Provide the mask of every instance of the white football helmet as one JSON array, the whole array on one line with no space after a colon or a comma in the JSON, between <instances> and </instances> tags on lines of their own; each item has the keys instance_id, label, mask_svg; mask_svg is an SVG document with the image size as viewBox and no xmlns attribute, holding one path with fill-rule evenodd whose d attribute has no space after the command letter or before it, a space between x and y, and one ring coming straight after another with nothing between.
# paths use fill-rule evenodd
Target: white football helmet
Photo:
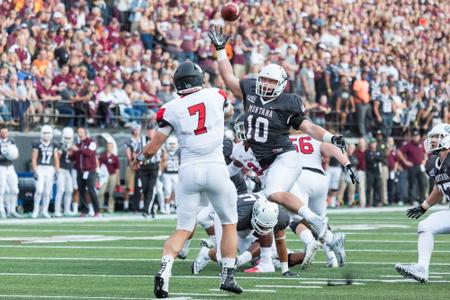
<instances>
[{"instance_id":1,"label":"white football helmet","mask_svg":"<svg viewBox=\"0 0 450 300\"><path fill-rule=\"evenodd\" d=\"M3 146L6 149L2 151L5 158L10 161L16 160L19 156L19 151L16 145L14 144L9 144L9 143Z\"/></svg>"},{"instance_id":2,"label":"white football helmet","mask_svg":"<svg viewBox=\"0 0 450 300\"><path fill-rule=\"evenodd\" d=\"M53 128L49 125L44 125L41 129L40 133L41 139L43 142L47 143L51 141L53 137Z\"/></svg>"},{"instance_id":3,"label":"white football helmet","mask_svg":"<svg viewBox=\"0 0 450 300\"><path fill-rule=\"evenodd\" d=\"M62 143L63 143L65 147L69 148L73 145L74 137L74 132L73 128L69 127L65 127L62 132Z\"/></svg>"},{"instance_id":4,"label":"white football helmet","mask_svg":"<svg viewBox=\"0 0 450 300\"><path fill-rule=\"evenodd\" d=\"M261 97L274 98L279 96L284 90L287 84L288 78L287 74L284 68L279 65L275 64L270 64L263 67L259 73L256 82L256 89L255 93ZM268 80L273 80L275 83L269 83Z\"/></svg>"},{"instance_id":5,"label":"white football helmet","mask_svg":"<svg viewBox=\"0 0 450 300\"><path fill-rule=\"evenodd\" d=\"M245 116L243 113L236 118L234 125L234 128L236 135L241 141L245 141L246 139L245 120Z\"/></svg>"},{"instance_id":6,"label":"white football helmet","mask_svg":"<svg viewBox=\"0 0 450 300\"><path fill-rule=\"evenodd\" d=\"M427 137L424 142L424 147L427 153L436 154L443 150L450 149L450 125L446 123L441 123L432 128L430 132L427 135Z\"/></svg>"},{"instance_id":7,"label":"white football helmet","mask_svg":"<svg viewBox=\"0 0 450 300\"><path fill-rule=\"evenodd\" d=\"M169 136L167 140L167 150L170 152L175 152L178 148L178 141L176 137L174 136Z\"/></svg>"},{"instance_id":8,"label":"white football helmet","mask_svg":"<svg viewBox=\"0 0 450 300\"><path fill-rule=\"evenodd\" d=\"M253 207L251 222L252 227L258 234L263 235L267 234L271 232L278 221L278 217L279 209L277 204L271 202L264 198L259 198L255 203Z\"/></svg>"}]
</instances>

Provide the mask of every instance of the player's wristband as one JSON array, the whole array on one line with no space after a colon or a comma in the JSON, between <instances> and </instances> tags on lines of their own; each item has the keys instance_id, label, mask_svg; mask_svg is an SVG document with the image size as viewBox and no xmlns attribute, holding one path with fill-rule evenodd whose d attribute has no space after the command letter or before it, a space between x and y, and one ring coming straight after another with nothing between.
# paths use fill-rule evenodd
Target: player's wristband
<instances>
[{"instance_id":1,"label":"player's wristband","mask_svg":"<svg viewBox=\"0 0 450 300\"><path fill-rule=\"evenodd\" d=\"M322 141L323 139L323 142L332 143L332 141L333 135L331 133L327 132L323 135Z\"/></svg>"},{"instance_id":2,"label":"player's wristband","mask_svg":"<svg viewBox=\"0 0 450 300\"><path fill-rule=\"evenodd\" d=\"M225 49L222 49L217 51L217 61L228 60L228 57Z\"/></svg>"},{"instance_id":3,"label":"player's wristband","mask_svg":"<svg viewBox=\"0 0 450 300\"><path fill-rule=\"evenodd\" d=\"M431 207L426 200L422 202L421 207L425 210L427 210Z\"/></svg>"}]
</instances>

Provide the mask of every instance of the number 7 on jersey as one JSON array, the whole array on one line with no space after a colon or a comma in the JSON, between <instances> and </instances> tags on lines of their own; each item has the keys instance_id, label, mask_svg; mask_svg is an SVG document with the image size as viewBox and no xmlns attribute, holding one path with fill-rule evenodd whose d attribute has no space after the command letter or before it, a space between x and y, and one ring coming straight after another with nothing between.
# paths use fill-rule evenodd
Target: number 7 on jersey
<instances>
[{"instance_id":1,"label":"number 7 on jersey","mask_svg":"<svg viewBox=\"0 0 450 300\"><path fill-rule=\"evenodd\" d=\"M199 135L207 132L207 128L205 127L206 111L205 105L204 103L200 103L195 105L188 107L188 110L191 116L197 115L198 113L198 122L197 129L193 130L195 135Z\"/></svg>"}]
</instances>

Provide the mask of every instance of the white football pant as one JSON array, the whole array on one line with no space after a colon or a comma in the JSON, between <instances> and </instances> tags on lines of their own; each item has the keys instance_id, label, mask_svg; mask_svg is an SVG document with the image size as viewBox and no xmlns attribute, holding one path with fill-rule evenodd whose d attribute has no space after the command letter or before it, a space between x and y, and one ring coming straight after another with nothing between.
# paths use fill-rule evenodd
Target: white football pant
<instances>
[{"instance_id":1,"label":"white football pant","mask_svg":"<svg viewBox=\"0 0 450 300\"><path fill-rule=\"evenodd\" d=\"M42 199L42 213L48 213L48 208L49 206L51 193L54 181L55 170L53 166L48 166L38 165L36 171L38 178L35 184L36 189L34 197L34 204L33 215L38 215L40 206Z\"/></svg>"},{"instance_id":2,"label":"white football pant","mask_svg":"<svg viewBox=\"0 0 450 300\"><path fill-rule=\"evenodd\" d=\"M163 185L164 194L164 198L170 198L171 194L176 191L176 187L178 184L178 174L175 174L163 173L161 177L161 178Z\"/></svg>"},{"instance_id":3,"label":"white football pant","mask_svg":"<svg viewBox=\"0 0 450 300\"><path fill-rule=\"evenodd\" d=\"M55 199L55 213L60 213L61 210L62 199L64 195L64 213L69 215L70 211L70 207L72 199L73 189L73 180L72 175L70 170L60 169L57 180L57 191Z\"/></svg>"},{"instance_id":4,"label":"white football pant","mask_svg":"<svg viewBox=\"0 0 450 300\"><path fill-rule=\"evenodd\" d=\"M0 166L0 213L5 215L5 203L7 207L8 214L16 212L17 198L19 193L18 182L18 178L13 165L8 166Z\"/></svg>"}]
</instances>

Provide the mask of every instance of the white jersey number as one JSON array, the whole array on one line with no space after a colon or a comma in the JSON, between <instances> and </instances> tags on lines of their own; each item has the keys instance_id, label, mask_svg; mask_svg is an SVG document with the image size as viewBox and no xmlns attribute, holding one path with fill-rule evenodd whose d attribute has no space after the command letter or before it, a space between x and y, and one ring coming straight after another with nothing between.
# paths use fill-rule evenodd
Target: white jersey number
<instances>
[{"instance_id":1,"label":"white jersey number","mask_svg":"<svg viewBox=\"0 0 450 300\"><path fill-rule=\"evenodd\" d=\"M248 125L247 139L252 139L252 133L254 127L255 129L253 133L254 136L253 139L257 142L265 143L266 142L268 138L268 134L269 120L263 117L259 116L257 117L254 126L253 123L253 115L249 115L247 119ZM261 126L262 128L262 136L261 133Z\"/></svg>"}]
</instances>

